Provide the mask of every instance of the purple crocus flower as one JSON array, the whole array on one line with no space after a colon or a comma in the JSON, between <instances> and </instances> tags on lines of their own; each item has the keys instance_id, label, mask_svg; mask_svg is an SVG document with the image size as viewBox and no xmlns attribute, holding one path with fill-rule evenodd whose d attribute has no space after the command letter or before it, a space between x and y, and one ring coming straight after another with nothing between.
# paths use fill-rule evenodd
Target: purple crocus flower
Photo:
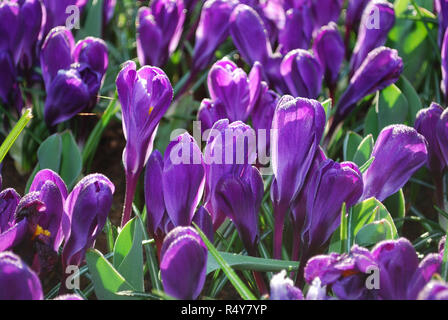
<instances>
[{"instance_id":1,"label":"purple crocus flower","mask_svg":"<svg viewBox=\"0 0 448 320\"><path fill-rule=\"evenodd\" d=\"M318 101L301 98L294 98L290 96L285 96L280 100L275 112L272 127L274 133L271 141L272 151L272 165L275 179L271 188L271 197L274 207L275 219L274 242L274 257L280 258L284 219L291 203L298 195L302 187L309 169L311 165L323 134L325 123L325 112L322 106Z\"/></svg>"},{"instance_id":2,"label":"purple crocus flower","mask_svg":"<svg viewBox=\"0 0 448 320\"><path fill-rule=\"evenodd\" d=\"M125 204L123 214L122 226L124 226L130 218L132 207L132 203L138 178L152 151L154 137L159 123L171 103L173 96L173 90L169 80L165 73L161 69L154 67L146 66L137 71L135 62L129 61L120 72L116 81L119 99L122 107L123 122L123 130L127 143L123 155L123 159L126 175L127 187Z\"/></svg>"},{"instance_id":3,"label":"purple crocus flower","mask_svg":"<svg viewBox=\"0 0 448 320\"><path fill-rule=\"evenodd\" d=\"M214 237L214 233L212 217L206 208L202 206L200 206L194 215L193 219L193 223L195 223L204 233L211 242L213 242Z\"/></svg>"},{"instance_id":4,"label":"purple crocus flower","mask_svg":"<svg viewBox=\"0 0 448 320\"><path fill-rule=\"evenodd\" d=\"M303 5L297 8L292 8L287 11L285 17L285 26L280 30L279 35L280 53L285 54L295 49L308 49L312 38L313 26L314 28L310 7L306 2Z\"/></svg>"},{"instance_id":5,"label":"purple crocus flower","mask_svg":"<svg viewBox=\"0 0 448 320\"><path fill-rule=\"evenodd\" d=\"M437 131L438 124L441 118L441 116L444 110L441 106L433 102L428 108L420 110L417 114L415 124L414 126L418 133L424 136L428 144L428 161L427 165L434 174L441 174L445 169L447 165L443 157L442 150L439 141Z\"/></svg>"},{"instance_id":6,"label":"purple crocus flower","mask_svg":"<svg viewBox=\"0 0 448 320\"><path fill-rule=\"evenodd\" d=\"M4 190L0 194L0 234L4 233L11 228L14 224L14 214L18 204L20 200L20 197L14 189L9 188Z\"/></svg>"},{"instance_id":7,"label":"purple crocus flower","mask_svg":"<svg viewBox=\"0 0 448 320\"><path fill-rule=\"evenodd\" d=\"M222 119L215 123L210 132L204 152L204 160L206 172L206 181L204 206L211 213L213 220L214 228L217 229L225 219L227 213L224 212L217 200L216 193L217 185L221 178L228 174L238 177L241 177L247 168L254 164L256 159L256 135L253 129L247 125L239 121L230 123L228 119Z\"/></svg>"},{"instance_id":8,"label":"purple crocus flower","mask_svg":"<svg viewBox=\"0 0 448 320\"><path fill-rule=\"evenodd\" d=\"M220 108L224 108L225 118L227 118L232 122L240 120L244 122L247 120L255 104L259 97L261 82L261 64L255 63L249 76L242 69L237 67L232 61L224 58L213 65L208 76L208 87L210 94L212 100L221 105ZM210 109L206 108L203 112Z\"/></svg>"},{"instance_id":9,"label":"purple crocus flower","mask_svg":"<svg viewBox=\"0 0 448 320\"><path fill-rule=\"evenodd\" d=\"M420 167L426 164L428 159L428 151L426 139L413 128L403 125L392 125L383 129L379 135L372 152L371 156L375 158L368 169L363 173L364 189L362 200L374 197L380 201L382 201L398 191Z\"/></svg>"},{"instance_id":10,"label":"purple crocus flower","mask_svg":"<svg viewBox=\"0 0 448 320\"><path fill-rule=\"evenodd\" d=\"M341 36L335 23L330 23L330 24L321 28L318 32L314 40L313 47L313 51L322 68L324 71L324 77L327 84L330 89L331 96L334 97L334 91L337 85L339 72L345 55L345 49L342 37Z\"/></svg>"},{"instance_id":11,"label":"purple crocus flower","mask_svg":"<svg viewBox=\"0 0 448 320\"><path fill-rule=\"evenodd\" d=\"M211 129L216 122L221 119L227 119L226 109L221 101L213 101L209 99L202 99L197 115L198 119L201 123L201 132L205 134L207 130Z\"/></svg>"},{"instance_id":12,"label":"purple crocus flower","mask_svg":"<svg viewBox=\"0 0 448 320\"><path fill-rule=\"evenodd\" d=\"M441 83L441 89L444 96L445 101L448 101L448 28L445 32L441 49L442 64L441 65L442 78Z\"/></svg>"},{"instance_id":13,"label":"purple crocus flower","mask_svg":"<svg viewBox=\"0 0 448 320\"><path fill-rule=\"evenodd\" d=\"M441 45L447 28L448 26L448 1L446 0L435 0L434 2L434 6L436 10L439 21L439 30L438 39L439 45Z\"/></svg>"},{"instance_id":14,"label":"purple crocus flower","mask_svg":"<svg viewBox=\"0 0 448 320\"><path fill-rule=\"evenodd\" d=\"M442 159L443 166L448 166L448 111L445 110L441 115L436 127L438 144L440 147L441 154L443 161Z\"/></svg>"},{"instance_id":15,"label":"purple crocus flower","mask_svg":"<svg viewBox=\"0 0 448 320\"><path fill-rule=\"evenodd\" d=\"M288 53L283 60L280 67L280 72L284 80L290 94L296 97L302 97L314 99L318 97L321 90L323 75L323 71L319 61L315 58L313 54L301 49L297 49Z\"/></svg>"},{"instance_id":16,"label":"purple crocus flower","mask_svg":"<svg viewBox=\"0 0 448 320\"><path fill-rule=\"evenodd\" d=\"M302 292L299 288L295 287L293 281L286 276L286 271L284 270L279 273L273 276L270 282L270 300L305 300Z\"/></svg>"},{"instance_id":17,"label":"purple crocus flower","mask_svg":"<svg viewBox=\"0 0 448 320\"><path fill-rule=\"evenodd\" d=\"M196 37L193 59L192 73L196 73L206 68L213 58L215 51L218 47L229 35L229 19L234 7L238 4L238 0L207 0L203 5L200 18L195 37Z\"/></svg>"},{"instance_id":18,"label":"purple crocus flower","mask_svg":"<svg viewBox=\"0 0 448 320\"><path fill-rule=\"evenodd\" d=\"M10 99L10 94L16 84L16 79L17 75L16 70L14 66L12 58L10 53L5 51L0 51L0 101L6 104Z\"/></svg>"},{"instance_id":19,"label":"purple crocus flower","mask_svg":"<svg viewBox=\"0 0 448 320\"><path fill-rule=\"evenodd\" d=\"M262 20L256 11L247 5L239 4L233 11L230 17L230 33L237 48L246 62L252 65L257 61L264 65L267 63L269 58L272 54L272 50L266 29Z\"/></svg>"},{"instance_id":20,"label":"purple crocus flower","mask_svg":"<svg viewBox=\"0 0 448 320\"><path fill-rule=\"evenodd\" d=\"M186 300L197 299L204 285L206 276L207 254L207 249L199 235L192 227L177 227L170 232L166 237L164 241L161 253L161 262L160 266L162 282L166 293L171 296L178 299Z\"/></svg>"},{"instance_id":21,"label":"purple crocus flower","mask_svg":"<svg viewBox=\"0 0 448 320\"><path fill-rule=\"evenodd\" d=\"M395 24L395 14L393 5L387 1L381 0L375 0L368 4L364 11L361 22L358 34L357 42L355 46L350 64L352 75L361 65L367 56L372 50L385 44L389 32ZM372 18L372 12L378 13L378 25L373 25L370 21Z\"/></svg>"},{"instance_id":22,"label":"purple crocus flower","mask_svg":"<svg viewBox=\"0 0 448 320\"><path fill-rule=\"evenodd\" d=\"M353 75L346 90L341 97L336 107L337 108L335 117L330 130L330 133L334 132L338 124L356 107L356 103L368 95L383 89L397 81L403 69L403 62L396 50L384 47L380 47L370 52L358 70Z\"/></svg>"},{"instance_id":23,"label":"purple crocus flower","mask_svg":"<svg viewBox=\"0 0 448 320\"><path fill-rule=\"evenodd\" d=\"M41 66L45 85L47 92L44 114L47 124L51 127L56 125L71 118L83 110L91 111L98 101L98 92L102 84L108 65L107 46L103 40L91 37L85 39L80 41L75 45L72 33L64 27L58 27L51 30L44 42L40 55Z\"/></svg>"},{"instance_id":24,"label":"purple crocus flower","mask_svg":"<svg viewBox=\"0 0 448 320\"><path fill-rule=\"evenodd\" d=\"M0 286L2 289L0 293L0 300L43 300L43 295L41 282L35 272L30 269L18 256L11 252L0 252Z\"/></svg>"},{"instance_id":25,"label":"purple crocus flower","mask_svg":"<svg viewBox=\"0 0 448 320\"><path fill-rule=\"evenodd\" d=\"M368 300L375 299L378 291L374 289L370 290L366 287L366 280L373 268L378 268L377 264L369 250L355 245L348 254L343 254L331 253L328 255L319 255L314 257L307 262L304 276L306 281L310 284L318 278L324 286L332 290L338 299L347 300Z\"/></svg>"},{"instance_id":26,"label":"purple crocus flower","mask_svg":"<svg viewBox=\"0 0 448 320\"><path fill-rule=\"evenodd\" d=\"M258 215L264 191L263 180L258 170L254 167L248 167L241 176L237 176L230 174L223 176L216 185L216 196L218 205L222 211L226 213L236 226L245 248L250 255L256 256L258 251L257 246L259 238L258 223Z\"/></svg>"},{"instance_id":27,"label":"purple crocus flower","mask_svg":"<svg viewBox=\"0 0 448 320\"><path fill-rule=\"evenodd\" d=\"M150 7L143 7L139 9L137 20L137 51L140 65L163 66L177 47L182 33L186 14L184 8L184 2L181 0L157 0L151 2Z\"/></svg>"},{"instance_id":28,"label":"purple crocus flower","mask_svg":"<svg viewBox=\"0 0 448 320\"><path fill-rule=\"evenodd\" d=\"M339 18L344 1L345 0L310 0L312 13L314 20L314 29L317 30L322 26L326 25L331 22L337 22Z\"/></svg>"},{"instance_id":29,"label":"purple crocus flower","mask_svg":"<svg viewBox=\"0 0 448 320\"><path fill-rule=\"evenodd\" d=\"M427 284L419 294L418 296L418 300L448 300L448 284L442 281L438 281L434 280L427 283Z\"/></svg>"},{"instance_id":30,"label":"purple crocus flower","mask_svg":"<svg viewBox=\"0 0 448 320\"><path fill-rule=\"evenodd\" d=\"M167 212L174 226L190 226L197 206L203 194L205 179L205 171L201 152L193 137L186 133L180 136L169 144L165 152L162 181L163 187L164 199ZM183 181L182 185L178 181Z\"/></svg>"},{"instance_id":31,"label":"purple crocus flower","mask_svg":"<svg viewBox=\"0 0 448 320\"><path fill-rule=\"evenodd\" d=\"M113 17L114 15L116 4L117 0L104 0L103 5L103 26L107 25ZM103 29L104 31L104 26Z\"/></svg>"},{"instance_id":32,"label":"purple crocus flower","mask_svg":"<svg viewBox=\"0 0 448 320\"><path fill-rule=\"evenodd\" d=\"M94 245L96 238L101 232L106 222L108 214L111 208L113 195L115 188L108 178L100 174L91 174L82 179L75 187L69 195L65 203L65 211L67 216L63 222L63 229L65 238L65 242L62 253L63 271L69 265L74 265L79 266L84 260L86 251Z\"/></svg>"},{"instance_id":33,"label":"purple crocus flower","mask_svg":"<svg viewBox=\"0 0 448 320\"><path fill-rule=\"evenodd\" d=\"M403 237L397 240L384 241L378 244L372 249L371 253L378 265L379 272L380 286L378 294L381 299L390 300L415 300L419 293L430 280L440 267L440 260L437 255L431 254L424 258L420 263L415 249L409 241Z\"/></svg>"},{"instance_id":34,"label":"purple crocus flower","mask_svg":"<svg viewBox=\"0 0 448 320\"><path fill-rule=\"evenodd\" d=\"M361 196L363 191L363 182L362 175L356 165L350 162L337 163L332 160L325 160L313 174L307 190L306 201L306 211L307 213L304 228L302 234L303 245L307 254L313 253L325 244L340 224L340 215L342 204L345 203L348 209L357 202Z\"/></svg>"}]
</instances>

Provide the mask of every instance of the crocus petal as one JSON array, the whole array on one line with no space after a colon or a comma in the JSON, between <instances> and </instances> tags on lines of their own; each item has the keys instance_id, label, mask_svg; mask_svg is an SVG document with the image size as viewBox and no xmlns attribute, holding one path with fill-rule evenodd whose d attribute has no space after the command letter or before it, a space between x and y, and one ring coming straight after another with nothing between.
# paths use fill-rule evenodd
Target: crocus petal
<instances>
[{"instance_id":1,"label":"crocus petal","mask_svg":"<svg viewBox=\"0 0 448 320\"><path fill-rule=\"evenodd\" d=\"M444 111L442 107L436 103L432 103L430 107L419 111L416 117L415 125L414 126L418 133L424 136L428 144L428 165L431 171L435 173L439 173L443 172L446 166L446 163L443 157L437 134L437 128L443 111Z\"/></svg>"},{"instance_id":2,"label":"crocus petal","mask_svg":"<svg viewBox=\"0 0 448 320\"><path fill-rule=\"evenodd\" d=\"M303 294L299 288L294 287L292 279L287 278L285 269L279 273L273 276L270 282L270 300L304 300Z\"/></svg>"},{"instance_id":3,"label":"crocus petal","mask_svg":"<svg viewBox=\"0 0 448 320\"><path fill-rule=\"evenodd\" d=\"M108 67L108 51L106 43L101 39L93 37L87 37L77 43L74 49L73 54L73 58L75 62L82 63L89 65L91 69L99 73L104 76Z\"/></svg>"},{"instance_id":4,"label":"crocus petal","mask_svg":"<svg viewBox=\"0 0 448 320\"><path fill-rule=\"evenodd\" d=\"M66 203L66 210L70 220L70 228L65 236L66 239L62 254L62 258L64 266L73 265L79 266L84 259L86 250L93 246L96 238L102 230L104 226L112 204L112 195L114 190L111 186L112 184L106 177L96 174L87 176L80 181L69 196Z\"/></svg>"},{"instance_id":5,"label":"crocus petal","mask_svg":"<svg viewBox=\"0 0 448 320\"><path fill-rule=\"evenodd\" d=\"M442 155L442 162L443 166L447 166L448 164L448 111L445 110L441 115L436 127L436 131L438 144L440 146L440 150Z\"/></svg>"},{"instance_id":6,"label":"crocus petal","mask_svg":"<svg viewBox=\"0 0 448 320\"><path fill-rule=\"evenodd\" d=\"M5 189L0 194L0 234L11 228L13 226L14 214L18 204L20 200L20 197L14 189Z\"/></svg>"},{"instance_id":7,"label":"crocus petal","mask_svg":"<svg viewBox=\"0 0 448 320\"><path fill-rule=\"evenodd\" d=\"M418 300L448 300L448 286L445 282L439 281L431 281L425 286L423 290L419 293Z\"/></svg>"},{"instance_id":8,"label":"crocus petal","mask_svg":"<svg viewBox=\"0 0 448 320\"><path fill-rule=\"evenodd\" d=\"M205 171L202 158L202 154L193 137L187 133L180 136L169 144L165 152L162 183L163 181L163 191L166 209L171 220L175 226L186 226L190 225L196 208L203 193L205 180ZM180 185L179 181L185 182Z\"/></svg>"},{"instance_id":9,"label":"crocus petal","mask_svg":"<svg viewBox=\"0 0 448 320\"><path fill-rule=\"evenodd\" d=\"M54 79L57 75L59 70L68 70L73 62L72 53L75 46L75 42L71 31L63 27L58 27L56 28L52 29L46 38L41 50L40 56L40 60L45 86L48 92Z\"/></svg>"},{"instance_id":10,"label":"crocus petal","mask_svg":"<svg viewBox=\"0 0 448 320\"><path fill-rule=\"evenodd\" d=\"M198 226L204 233L211 242L213 242L214 236L213 223L212 218L209 212L202 206L200 206L196 212L193 218L193 222L197 224Z\"/></svg>"},{"instance_id":11,"label":"crocus petal","mask_svg":"<svg viewBox=\"0 0 448 320\"><path fill-rule=\"evenodd\" d=\"M279 37L279 42L281 46L281 53L286 54L295 49L308 49L311 41L313 28L313 23L309 5L303 3L302 7L289 9L286 13L285 27L280 30Z\"/></svg>"},{"instance_id":12,"label":"crocus petal","mask_svg":"<svg viewBox=\"0 0 448 320\"><path fill-rule=\"evenodd\" d=\"M162 183L163 171L163 159L161 154L158 150L154 150L149 158L146 169L145 178L145 198L148 216L148 226L150 234L154 236L159 229L163 231L162 220L166 210L163 195L163 187Z\"/></svg>"},{"instance_id":13,"label":"crocus petal","mask_svg":"<svg viewBox=\"0 0 448 320\"><path fill-rule=\"evenodd\" d=\"M9 100L9 96L16 82L16 76L17 78L16 70L14 66L12 58L9 52L5 51L0 51L0 101L6 104Z\"/></svg>"},{"instance_id":14,"label":"crocus petal","mask_svg":"<svg viewBox=\"0 0 448 320\"><path fill-rule=\"evenodd\" d=\"M363 173L364 189L362 200L374 197L381 201L395 193L402 187L419 168L427 163L428 156L427 143L424 137L418 133L415 129L402 125L392 125L382 130L376 142L371 156L375 158L368 169Z\"/></svg>"},{"instance_id":15,"label":"crocus petal","mask_svg":"<svg viewBox=\"0 0 448 320\"><path fill-rule=\"evenodd\" d=\"M441 87L442 93L443 93L446 100L448 101L448 49L448 29L446 29L447 31L445 31L442 44L441 51L442 60L441 69L442 74ZM448 10L448 5L447 7L447 12Z\"/></svg>"},{"instance_id":16,"label":"crocus petal","mask_svg":"<svg viewBox=\"0 0 448 320\"><path fill-rule=\"evenodd\" d=\"M323 76L323 71L318 60L309 52L301 49L297 49L288 53L283 60L280 67L280 71L289 90L289 93L295 97L302 97L316 99L321 91L321 87Z\"/></svg>"},{"instance_id":17,"label":"crocus petal","mask_svg":"<svg viewBox=\"0 0 448 320\"><path fill-rule=\"evenodd\" d=\"M202 290L205 282L207 258L207 250L204 244L195 230L190 227L180 227L173 229L167 236L162 251L162 257L160 266L161 272L161 276L165 292L169 295L179 299L196 299Z\"/></svg>"},{"instance_id":18,"label":"crocus petal","mask_svg":"<svg viewBox=\"0 0 448 320\"><path fill-rule=\"evenodd\" d=\"M230 18L230 33L237 48L240 52L244 60L252 66L257 61L264 65L268 58L272 53L272 49L269 42L266 29L261 19L255 10L248 6L243 4L240 4L234 9Z\"/></svg>"},{"instance_id":19,"label":"crocus petal","mask_svg":"<svg viewBox=\"0 0 448 320\"><path fill-rule=\"evenodd\" d=\"M10 252L0 252L0 286L3 290L0 291L0 300L43 300L43 295L42 286L38 277L18 256Z\"/></svg>"}]
</instances>

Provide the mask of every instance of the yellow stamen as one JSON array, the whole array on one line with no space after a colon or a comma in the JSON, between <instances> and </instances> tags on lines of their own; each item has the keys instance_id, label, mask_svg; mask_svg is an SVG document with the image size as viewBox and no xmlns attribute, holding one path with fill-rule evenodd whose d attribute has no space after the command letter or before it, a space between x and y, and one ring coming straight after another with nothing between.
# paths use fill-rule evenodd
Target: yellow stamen
<instances>
[{"instance_id":1,"label":"yellow stamen","mask_svg":"<svg viewBox=\"0 0 448 320\"><path fill-rule=\"evenodd\" d=\"M150 107L149 110L149 114L148 112L149 116L152 112L154 108L155 107Z\"/></svg>"},{"instance_id":2,"label":"yellow stamen","mask_svg":"<svg viewBox=\"0 0 448 320\"><path fill-rule=\"evenodd\" d=\"M32 238L33 241L37 236L43 235L47 237L49 237L51 236L51 232L42 228L40 225L37 225L35 232Z\"/></svg>"}]
</instances>

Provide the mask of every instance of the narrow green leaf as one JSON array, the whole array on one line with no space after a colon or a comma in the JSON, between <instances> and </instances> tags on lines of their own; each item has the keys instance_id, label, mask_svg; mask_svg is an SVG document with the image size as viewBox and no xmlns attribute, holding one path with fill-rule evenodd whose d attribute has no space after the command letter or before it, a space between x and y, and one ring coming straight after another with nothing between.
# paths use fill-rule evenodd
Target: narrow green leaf
<instances>
[{"instance_id":1,"label":"narrow green leaf","mask_svg":"<svg viewBox=\"0 0 448 320\"><path fill-rule=\"evenodd\" d=\"M103 9L103 0L93 0L89 1L89 5L87 8L87 17L83 28L78 32L77 36L77 40L79 40L89 36L100 38L102 35L102 31Z\"/></svg>"},{"instance_id":2,"label":"narrow green leaf","mask_svg":"<svg viewBox=\"0 0 448 320\"><path fill-rule=\"evenodd\" d=\"M356 152L363 139L360 135L352 131L348 131L346 135L343 145L343 153L344 161L353 161Z\"/></svg>"},{"instance_id":3,"label":"narrow green leaf","mask_svg":"<svg viewBox=\"0 0 448 320\"><path fill-rule=\"evenodd\" d=\"M355 243L360 246L367 247L372 246L381 241L388 240L393 240L393 232L391 224L385 219L381 219L381 220L373 222L362 227L358 233L356 234Z\"/></svg>"},{"instance_id":4,"label":"narrow green leaf","mask_svg":"<svg viewBox=\"0 0 448 320\"><path fill-rule=\"evenodd\" d=\"M363 173L367 171L367 170L373 162L375 159L375 157L371 157L368 161L363 164L359 169L361 173Z\"/></svg>"},{"instance_id":5,"label":"narrow green leaf","mask_svg":"<svg viewBox=\"0 0 448 320\"><path fill-rule=\"evenodd\" d=\"M256 300L256 297L252 293L236 274L233 270L223 258L213 245L208 239L199 227L194 223L193 224L194 226L204 242L210 253L214 258L228 278L237 291L244 300Z\"/></svg>"},{"instance_id":6,"label":"narrow green leaf","mask_svg":"<svg viewBox=\"0 0 448 320\"><path fill-rule=\"evenodd\" d=\"M50 169L56 172L59 172L61 164L62 150L62 140L60 134L53 134L44 141L40 146L37 152L37 155L40 168Z\"/></svg>"},{"instance_id":7,"label":"narrow green leaf","mask_svg":"<svg viewBox=\"0 0 448 320\"><path fill-rule=\"evenodd\" d=\"M0 164L4 159L6 155L12 146L33 116L32 115L32 110L30 109L26 109L24 113L3 142L1 146L0 147Z\"/></svg>"},{"instance_id":8,"label":"narrow green leaf","mask_svg":"<svg viewBox=\"0 0 448 320\"><path fill-rule=\"evenodd\" d=\"M374 140L372 135L370 134L364 138L359 145L354 156L353 157L353 162L359 166L363 165L370 159L374 144Z\"/></svg>"},{"instance_id":9,"label":"narrow green leaf","mask_svg":"<svg viewBox=\"0 0 448 320\"><path fill-rule=\"evenodd\" d=\"M81 153L71 132L70 131L66 131L61 134L62 144L62 148L61 165L59 173L61 177L66 183L68 188L71 189L77 181L78 178L82 170L82 160Z\"/></svg>"},{"instance_id":10,"label":"narrow green leaf","mask_svg":"<svg viewBox=\"0 0 448 320\"><path fill-rule=\"evenodd\" d=\"M406 98L399 88L393 84L378 93L378 97L376 107L378 117L379 129L380 131L384 128L392 124L400 124L405 122L408 116L408 103Z\"/></svg>"}]
</instances>

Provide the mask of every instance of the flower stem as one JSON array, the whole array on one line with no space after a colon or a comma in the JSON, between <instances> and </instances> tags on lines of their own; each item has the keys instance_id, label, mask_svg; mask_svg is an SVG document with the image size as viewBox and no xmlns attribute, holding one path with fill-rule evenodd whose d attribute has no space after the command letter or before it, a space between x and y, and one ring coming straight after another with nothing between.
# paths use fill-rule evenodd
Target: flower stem
<instances>
[{"instance_id":1,"label":"flower stem","mask_svg":"<svg viewBox=\"0 0 448 320\"><path fill-rule=\"evenodd\" d=\"M282 248L283 236L283 228L286 212L284 205L280 204L276 205L275 204L274 213L275 217L274 218L274 244L273 253L274 259L281 259Z\"/></svg>"},{"instance_id":2,"label":"flower stem","mask_svg":"<svg viewBox=\"0 0 448 320\"><path fill-rule=\"evenodd\" d=\"M131 174L126 174L126 190L125 199L122 218L121 227L123 228L130 219L132 210L132 205L137 185L139 174L135 174L129 173Z\"/></svg>"}]
</instances>

